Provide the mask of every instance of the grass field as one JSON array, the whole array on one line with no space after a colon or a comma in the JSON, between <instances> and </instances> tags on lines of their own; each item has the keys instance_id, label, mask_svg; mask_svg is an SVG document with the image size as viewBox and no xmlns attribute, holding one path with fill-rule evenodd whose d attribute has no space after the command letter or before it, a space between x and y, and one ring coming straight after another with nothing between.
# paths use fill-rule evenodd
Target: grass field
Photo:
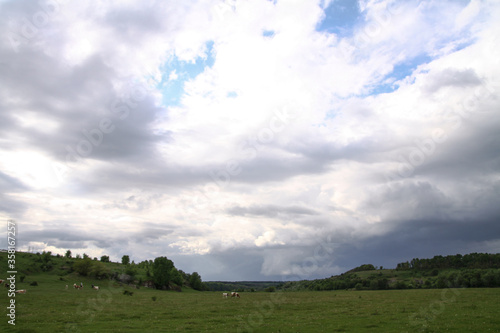
<instances>
[{"instance_id":1,"label":"grass field","mask_svg":"<svg viewBox=\"0 0 500 333\"><path fill-rule=\"evenodd\" d=\"M182 292L162 291L145 288L137 289L126 289L110 281L83 280L84 290L73 290L72 283L81 281L60 281L56 275L27 276L25 282L17 284L17 289L28 289L27 294L16 294L16 329L8 324L7 310L8 302L7 289L2 287L1 292L2 321L0 327L1 332L251 332L472 332L499 332L500 289L449 289L366 291L282 292L268 293L264 292L242 293L240 299L223 299L221 292L199 292L188 289ZM89 288L93 282L101 287L100 292ZM123 295L124 289L133 292L133 296ZM37 281L39 286L29 286L32 281Z\"/></svg>"}]
</instances>

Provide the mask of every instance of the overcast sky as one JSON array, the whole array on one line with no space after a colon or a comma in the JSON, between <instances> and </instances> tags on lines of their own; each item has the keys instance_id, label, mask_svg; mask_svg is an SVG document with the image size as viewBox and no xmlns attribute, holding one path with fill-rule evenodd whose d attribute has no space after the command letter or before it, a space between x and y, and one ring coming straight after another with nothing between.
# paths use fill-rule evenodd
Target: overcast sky
<instances>
[{"instance_id":1,"label":"overcast sky","mask_svg":"<svg viewBox=\"0 0 500 333\"><path fill-rule=\"evenodd\" d=\"M404 1L382 0L274 0L110 1L0 1L0 220L16 219L18 226L18 250L86 253L93 257L108 255L116 262L126 253L136 262L165 255L186 272L198 271L204 280L283 280L328 277L366 263L390 268L411 258L474 252L500 252L500 4L495 0ZM1 237L0 248L6 248L6 237Z\"/></svg>"}]
</instances>

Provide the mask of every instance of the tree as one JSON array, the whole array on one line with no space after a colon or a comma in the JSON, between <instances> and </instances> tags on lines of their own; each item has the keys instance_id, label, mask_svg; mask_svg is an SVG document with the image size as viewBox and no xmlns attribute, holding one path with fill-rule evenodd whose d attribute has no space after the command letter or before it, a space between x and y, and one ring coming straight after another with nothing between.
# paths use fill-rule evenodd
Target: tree
<instances>
[{"instance_id":1,"label":"tree","mask_svg":"<svg viewBox=\"0 0 500 333\"><path fill-rule=\"evenodd\" d=\"M182 286L183 284L183 278L180 272L174 267L173 267L170 273L171 279L171 281L179 286Z\"/></svg>"},{"instance_id":2,"label":"tree","mask_svg":"<svg viewBox=\"0 0 500 333\"><path fill-rule=\"evenodd\" d=\"M90 270L90 275L94 276L99 279L103 278L107 278L110 274L109 269L101 262L94 262Z\"/></svg>"},{"instance_id":3,"label":"tree","mask_svg":"<svg viewBox=\"0 0 500 333\"><path fill-rule=\"evenodd\" d=\"M103 255L102 257L101 255L101 260L99 261L104 262L110 262L109 256Z\"/></svg>"},{"instance_id":4,"label":"tree","mask_svg":"<svg viewBox=\"0 0 500 333\"><path fill-rule=\"evenodd\" d=\"M51 251L46 252L44 251L43 250L42 257L42 261L45 263L47 263L51 261Z\"/></svg>"},{"instance_id":5,"label":"tree","mask_svg":"<svg viewBox=\"0 0 500 333\"><path fill-rule=\"evenodd\" d=\"M82 260L80 260L78 261L73 264L73 269L78 273L83 276L87 276L91 271L92 265L92 261L90 258L86 258Z\"/></svg>"},{"instance_id":6,"label":"tree","mask_svg":"<svg viewBox=\"0 0 500 333\"><path fill-rule=\"evenodd\" d=\"M174 267L173 262L166 257L158 257L154 259L153 268L153 281L156 287L159 288L167 287L171 279L171 272Z\"/></svg>"},{"instance_id":7,"label":"tree","mask_svg":"<svg viewBox=\"0 0 500 333\"><path fill-rule=\"evenodd\" d=\"M190 286L194 289L196 290L200 290L200 292L203 288L203 285L201 280L201 276L196 272L195 272L191 274L189 281Z\"/></svg>"},{"instance_id":8,"label":"tree","mask_svg":"<svg viewBox=\"0 0 500 333\"><path fill-rule=\"evenodd\" d=\"M128 265L125 270L125 274L129 275L132 279L134 278L137 273L137 270L134 265Z\"/></svg>"},{"instance_id":9,"label":"tree","mask_svg":"<svg viewBox=\"0 0 500 333\"><path fill-rule=\"evenodd\" d=\"M124 255L122 258L122 264L124 265L128 265L130 263L130 259L129 255Z\"/></svg>"},{"instance_id":10,"label":"tree","mask_svg":"<svg viewBox=\"0 0 500 333\"><path fill-rule=\"evenodd\" d=\"M71 258L71 254L72 254L70 250L67 250L65 256L67 258Z\"/></svg>"}]
</instances>

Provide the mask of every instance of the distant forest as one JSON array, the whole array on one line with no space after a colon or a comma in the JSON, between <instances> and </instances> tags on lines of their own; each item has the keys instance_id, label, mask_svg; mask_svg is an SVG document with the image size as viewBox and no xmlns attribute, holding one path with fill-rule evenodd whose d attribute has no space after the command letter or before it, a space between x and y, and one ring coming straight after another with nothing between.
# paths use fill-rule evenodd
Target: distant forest
<instances>
[{"instance_id":1,"label":"distant forest","mask_svg":"<svg viewBox=\"0 0 500 333\"><path fill-rule=\"evenodd\" d=\"M342 274L323 279L286 282L278 286L278 289L287 291L302 290L338 290L345 289L368 290L403 289L434 288L467 288L500 287L500 254L473 253L465 255L436 256L431 259L423 259L415 258L410 261L398 264L396 269L377 269L371 264L362 265Z\"/></svg>"},{"instance_id":2,"label":"distant forest","mask_svg":"<svg viewBox=\"0 0 500 333\"><path fill-rule=\"evenodd\" d=\"M461 268L479 269L500 268L500 254L474 253L470 253L472 254L460 255L461 254L445 256L435 256L431 259L424 259L414 258L409 262L399 263L396 269L401 270L407 270L411 269L416 270L441 269L463 269Z\"/></svg>"}]
</instances>

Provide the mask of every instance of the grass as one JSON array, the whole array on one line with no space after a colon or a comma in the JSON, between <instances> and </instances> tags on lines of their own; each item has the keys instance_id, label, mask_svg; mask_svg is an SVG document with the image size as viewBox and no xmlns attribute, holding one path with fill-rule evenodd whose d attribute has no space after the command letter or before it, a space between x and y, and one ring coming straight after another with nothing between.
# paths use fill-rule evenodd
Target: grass
<instances>
[{"instance_id":1,"label":"grass","mask_svg":"<svg viewBox=\"0 0 500 333\"><path fill-rule=\"evenodd\" d=\"M7 323L8 290L2 287L0 332L209 332L441 332L445 331L466 332L498 332L500 325L497 313L500 308L500 289L436 289L369 291L278 292L273 293L257 292L240 293L241 299L223 299L221 292L199 292L189 289L180 292L154 290L146 288L136 289L121 286L109 280L101 281L64 276L64 282L56 275L41 274L27 276L23 283L18 282L17 289L27 289L28 293L16 295L16 329ZM82 281L85 286L83 290L74 290L71 285ZM101 291L90 290L90 284L100 285ZM133 296L123 295L124 289L133 292ZM32 281L38 281L38 286L29 286Z\"/></svg>"}]
</instances>

